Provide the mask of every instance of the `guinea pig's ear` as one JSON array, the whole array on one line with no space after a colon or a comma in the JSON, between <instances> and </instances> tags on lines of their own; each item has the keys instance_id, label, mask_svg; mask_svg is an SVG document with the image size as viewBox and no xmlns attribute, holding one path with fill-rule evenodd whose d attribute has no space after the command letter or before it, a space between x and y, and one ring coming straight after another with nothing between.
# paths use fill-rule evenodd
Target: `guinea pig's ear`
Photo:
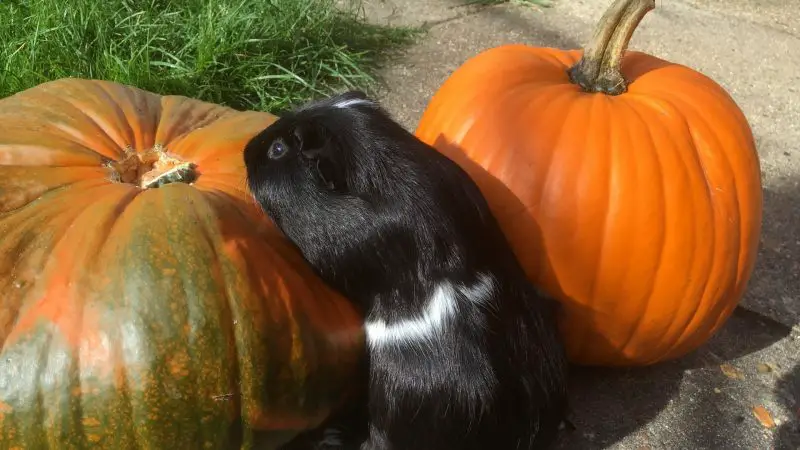
<instances>
[{"instance_id":1,"label":"guinea pig's ear","mask_svg":"<svg viewBox=\"0 0 800 450\"><path fill-rule=\"evenodd\" d=\"M331 191L344 191L346 186L345 181L334 162L330 159L324 156L317 159L315 164L316 174L320 181Z\"/></svg>"},{"instance_id":2,"label":"guinea pig's ear","mask_svg":"<svg viewBox=\"0 0 800 450\"><path fill-rule=\"evenodd\" d=\"M300 150L300 155L311 163L320 181L330 190L341 190L344 186L344 180L332 159L332 153L330 147L333 143L328 138L321 130L308 126L297 126L294 131L294 135L295 143Z\"/></svg>"},{"instance_id":3,"label":"guinea pig's ear","mask_svg":"<svg viewBox=\"0 0 800 450\"><path fill-rule=\"evenodd\" d=\"M295 147L299 150L301 156L307 159L317 159L326 145L326 136L319 128L312 125L301 124L296 126L293 130L292 135Z\"/></svg>"}]
</instances>

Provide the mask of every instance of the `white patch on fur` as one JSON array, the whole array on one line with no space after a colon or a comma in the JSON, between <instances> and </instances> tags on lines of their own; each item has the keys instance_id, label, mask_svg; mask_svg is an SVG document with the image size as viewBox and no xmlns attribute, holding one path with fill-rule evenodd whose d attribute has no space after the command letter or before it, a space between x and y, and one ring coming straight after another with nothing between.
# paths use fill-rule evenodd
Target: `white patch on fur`
<instances>
[{"instance_id":1,"label":"white patch on fur","mask_svg":"<svg viewBox=\"0 0 800 450\"><path fill-rule=\"evenodd\" d=\"M451 282L446 280L439 283L419 316L413 318L400 320L389 325L383 320L378 319L368 321L365 326L368 345L372 348L376 348L388 345L408 344L418 342L433 342L447 328L448 324L458 313L458 293L463 294L471 303L482 304L489 300L494 288L494 278L488 274L481 274L477 282L472 285L455 285Z\"/></svg>"},{"instance_id":2,"label":"white patch on fur","mask_svg":"<svg viewBox=\"0 0 800 450\"><path fill-rule=\"evenodd\" d=\"M362 105L366 105L370 106L374 103L368 99L348 99L335 103L333 107L344 108L348 108L353 106Z\"/></svg>"}]
</instances>

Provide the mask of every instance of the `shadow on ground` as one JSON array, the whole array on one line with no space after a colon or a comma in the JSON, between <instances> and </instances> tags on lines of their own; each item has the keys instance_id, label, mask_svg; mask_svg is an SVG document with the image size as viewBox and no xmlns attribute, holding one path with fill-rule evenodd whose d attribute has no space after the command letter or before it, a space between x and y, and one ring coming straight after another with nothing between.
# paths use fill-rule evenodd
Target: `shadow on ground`
<instances>
[{"instance_id":1,"label":"shadow on ground","mask_svg":"<svg viewBox=\"0 0 800 450\"><path fill-rule=\"evenodd\" d=\"M719 333L700 349L679 360L642 368L623 369L573 368L571 393L575 430L566 432L556 448L560 450L575 449L606 449L642 428L663 413L674 416L661 422L681 427L680 433L696 445L690 448L739 448L733 443L742 441L742 423L748 411L735 408L728 403L724 391L728 380L719 369L720 364L761 350L786 337L790 328L739 307ZM683 405L673 411L663 411L678 402ZM708 424L715 424L713 429L708 428ZM675 448L670 446L654 448Z\"/></svg>"},{"instance_id":2,"label":"shadow on ground","mask_svg":"<svg viewBox=\"0 0 800 450\"><path fill-rule=\"evenodd\" d=\"M782 318L790 325L800 323L800 227L800 181L787 181L774 188L766 189L764 195L764 229L759 256L754 275L754 295L746 300L747 305L771 315ZM800 355L794 355L795 365L790 372L778 381L775 393L779 401L789 412L790 420L778 427L774 444L776 450L800 450Z\"/></svg>"},{"instance_id":3,"label":"shadow on ground","mask_svg":"<svg viewBox=\"0 0 800 450\"><path fill-rule=\"evenodd\" d=\"M764 207L762 236L760 249L748 295L743 302L745 306L774 318L788 325L800 324L800 180L782 180L764 190Z\"/></svg>"},{"instance_id":4,"label":"shadow on ground","mask_svg":"<svg viewBox=\"0 0 800 450\"><path fill-rule=\"evenodd\" d=\"M777 394L786 408L790 411L791 417L789 421L780 426L776 435L775 446L776 450L793 450L800 449L800 360L788 375L780 380L777 387Z\"/></svg>"}]
</instances>

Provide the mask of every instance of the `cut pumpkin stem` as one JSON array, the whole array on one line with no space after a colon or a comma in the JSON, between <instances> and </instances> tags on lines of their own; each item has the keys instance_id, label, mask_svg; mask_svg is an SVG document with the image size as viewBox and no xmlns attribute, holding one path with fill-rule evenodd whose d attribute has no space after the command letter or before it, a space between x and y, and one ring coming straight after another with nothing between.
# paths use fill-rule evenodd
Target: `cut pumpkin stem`
<instances>
[{"instance_id":1,"label":"cut pumpkin stem","mask_svg":"<svg viewBox=\"0 0 800 450\"><path fill-rule=\"evenodd\" d=\"M578 85L586 92L594 93L599 92L611 95L618 95L627 91L628 83L621 71L622 59L633 33L642 19L647 13L655 8L655 0L615 0L600 20L592 38L584 50L582 58L568 70L570 81Z\"/></svg>"},{"instance_id":2,"label":"cut pumpkin stem","mask_svg":"<svg viewBox=\"0 0 800 450\"><path fill-rule=\"evenodd\" d=\"M112 178L118 182L136 185L143 189L157 188L167 184L176 183L192 184L198 177L197 168L194 163L183 161L173 156L170 156L162 146L157 145L150 149L141 153L131 149L126 149L123 160L111 162L110 166L113 171Z\"/></svg>"}]
</instances>

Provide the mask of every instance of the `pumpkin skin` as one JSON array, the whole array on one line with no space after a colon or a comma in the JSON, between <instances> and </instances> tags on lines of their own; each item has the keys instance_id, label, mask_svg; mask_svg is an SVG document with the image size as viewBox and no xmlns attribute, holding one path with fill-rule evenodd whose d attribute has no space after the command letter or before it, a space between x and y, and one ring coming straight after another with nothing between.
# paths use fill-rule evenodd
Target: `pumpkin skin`
<instances>
[{"instance_id":1,"label":"pumpkin skin","mask_svg":"<svg viewBox=\"0 0 800 450\"><path fill-rule=\"evenodd\" d=\"M567 70L576 65L585 52L514 44L489 49L468 60L447 79L428 103L415 134L463 166L480 186L532 281L562 302L560 326L571 362L583 365L616 366L648 365L682 356L701 345L720 328L740 301L754 266L761 226L762 206L760 166L751 131L745 116L725 90L711 79L687 67L636 51L625 52L620 71L630 85L620 96L586 91L572 82Z\"/></svg>"},{"instance_id":2,"label":"pumpkin skin","mask_svg":"<svg viewBox=\"0 0 800 450\"><path fill-rule=\"evenodd\" d=\"M43 84L0 101L0 347L0 448L37 449L60 448L132 449L145 448L273 448L304 429L316 426L345 398L363 347L362 318L351 304L321 283L298 253L262 213L246 191L242 149L250 138L276 119L271 114L239 111L179 96L162 96L111 82L65 79ZM153 148L196 167L197 179L191 183L176 182L148 189L123 181L116 170Z\"/></svg>"}]
</instances>

